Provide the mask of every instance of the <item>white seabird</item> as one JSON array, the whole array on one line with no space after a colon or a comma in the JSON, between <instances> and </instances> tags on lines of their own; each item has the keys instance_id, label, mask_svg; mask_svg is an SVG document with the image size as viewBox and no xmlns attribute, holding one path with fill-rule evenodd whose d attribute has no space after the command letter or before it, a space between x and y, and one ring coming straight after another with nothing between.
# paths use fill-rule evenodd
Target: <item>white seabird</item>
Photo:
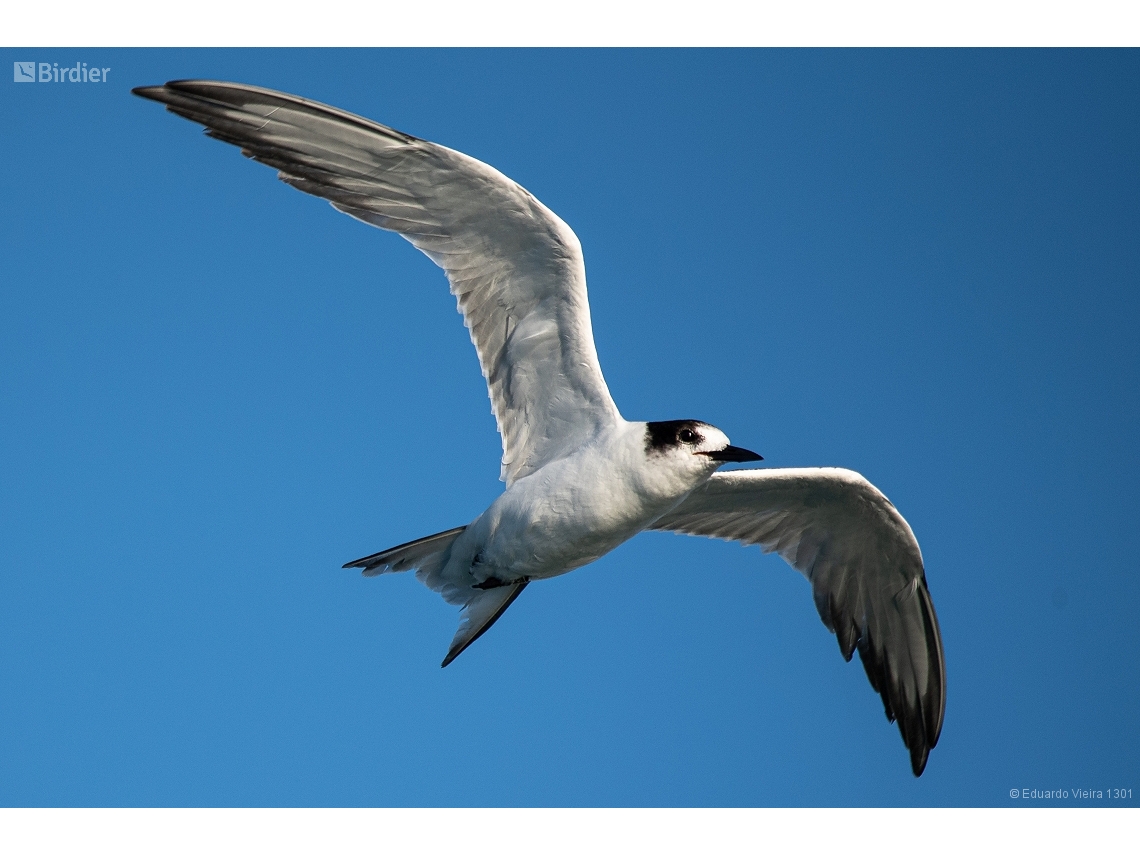
<instances>
[{"instance_id":1,"label":"white seabird","mask_svg":"<svg viewBox=\"0 0 1140 855\"><path fill-rule=\"evenodd\" d=\"M415 569L417 578L462 610L460 626L441 665L446 666L494 623L532 580L554 577L590 563L643 530L665 530L737 541L777 552L810 581L817 610L848 661L857 648L872 686L881 695L888 719L897 722L917 777L938 740L944 716L945 678L941 638L918 545L908 524L883 494L856 472L833 468L716 471L725 463L761 460L759 454L731 445L723 431L700 421L629 422L621 417L602 376L592 336L581 245L571 229L525 189L481 161L349 113L291 95L241 84L207 81L175 81L133 92L166 105L168 110L206 126L206 134L241 147L243 154L279 170L280 179L371 225L399 233L444 270L477 350L503 444L501 476L507 489L473 522L346 563L369 575Z\"/></svg>"}]
</instances>

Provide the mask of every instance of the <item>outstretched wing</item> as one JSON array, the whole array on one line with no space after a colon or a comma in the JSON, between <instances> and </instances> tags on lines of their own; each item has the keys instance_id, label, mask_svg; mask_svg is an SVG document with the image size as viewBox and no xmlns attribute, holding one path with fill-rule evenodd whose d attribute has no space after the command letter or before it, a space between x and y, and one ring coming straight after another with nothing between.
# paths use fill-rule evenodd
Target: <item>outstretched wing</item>
<instances>
[{"instance_id":1,"label":"outstretched wing","mask_svg":"<svg viewBox=\"0 0 1140 855\"><path fill-rule=\"evenodd\" d=\"M210 136L241 147L244 154L278 170L280 179L303 191L329 200L336 208L374 226L399 233L444 270L475 345L503 442L502 478L510 483L568 452L620 418L601 373L592 336L581 247L572 230L526 190L491 167L465 155L337 109L287 94L245 85L210 81L173 81L161 86L134 89L135 94L166 104L168 110L205 126Z\"/></svg>"},{"instance_id":2,"label":"outstretched wing","mask_svg":"<svg viewBox=\"0 0 1140 855\"><path fill-rule=\"evenodd\" d=\"M888 720L897 721L916 776L921 774L941 732L945 701L945 674L941 636L926 581L919 547L908 524L884 495L858 473L843 469L813 468L719 472L650 528L757 544L766 552L776 552L810 580L816 605L824 624L836 634L841 651L848 661L857 648L872 687L881 694Z\"/></svg>"}]
</instances>

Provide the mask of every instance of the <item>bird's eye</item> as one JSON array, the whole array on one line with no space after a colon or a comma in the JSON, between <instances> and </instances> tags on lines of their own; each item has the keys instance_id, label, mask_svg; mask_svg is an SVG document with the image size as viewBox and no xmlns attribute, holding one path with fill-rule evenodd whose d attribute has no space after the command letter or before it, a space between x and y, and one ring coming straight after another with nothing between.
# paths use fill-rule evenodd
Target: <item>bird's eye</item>
<instances>
[{"instance_id":1,"label":"bird's eye","mask_svg":"<svg viewBox=\"0 0 1140 855\"><path fill-rule=\"evenodd\" d=\"M698 436L693 430L686 428L683 429L678 432L678 437L683 443L692 444L698 441Z\"/></svg>"}]
</instances>

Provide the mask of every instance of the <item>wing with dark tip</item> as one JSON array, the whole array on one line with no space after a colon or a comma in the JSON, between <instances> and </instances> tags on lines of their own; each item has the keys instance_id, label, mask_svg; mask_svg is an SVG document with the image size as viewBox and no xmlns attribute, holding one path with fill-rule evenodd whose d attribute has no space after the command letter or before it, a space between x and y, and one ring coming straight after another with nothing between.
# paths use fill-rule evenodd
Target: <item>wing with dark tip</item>
<instances>
[{"instance_id":1,"label":"wing with dark tip","mask_svg":"<svg viewBox=\"0 0 1140 855\"><path fill-rule=\"evenodd\" d=\"M136 95L166 104L168 110L205 126L209 136L239 146L244 154L275 169L283 181L367 223L402 235L445 271L477 351L503 442L502 476L509 484L577 447L620 418L601 373L593 340L581 248L574 231L526 190L491 167L461 153L400 132L344 111L291 95L246 85L211 81L173 81L164 85L134 89Z\"/></svg>"},{"instance_id":2,"label":"wing with dark tip","mask_svg":"<svg viewBox=\"0 0 1140 855\"><path fill-rule=\"evenodd\" d=\"M941 634L926 582L920 549L908 524L884 495L859 474L840 468L752 470L718 473L650 528L760 545L765 552L777 552L810 581L815 603L824 624L836 635L842 653L848 661L857 649L872 687L881 695L888 720L897 721L916 776L924 770L929 752L937 743L945 713L945 674Z\"/></svg>"}]
</instances>

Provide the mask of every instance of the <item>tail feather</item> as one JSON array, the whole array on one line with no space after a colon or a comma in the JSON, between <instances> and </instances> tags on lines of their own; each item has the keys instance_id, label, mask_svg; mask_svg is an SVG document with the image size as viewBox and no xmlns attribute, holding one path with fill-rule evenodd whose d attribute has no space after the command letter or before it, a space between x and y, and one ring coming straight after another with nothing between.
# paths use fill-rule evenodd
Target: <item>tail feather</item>
<instances>
[{"instance_id":1,"label":"tail feather","mask_svg":"<svg viewBox=\"0 0 1140 855\"><path fill-rule=\"evenodd\" d=\"M461 624L440 667L445 667L492 626L521 593L528 583L525 579L514 583L487 590L475 590L464 605L461 614Z\"/></svg>"},{"instance_id":2,"label":"tail feather","mask_svg":"<svg viewBox=\"0 0 1140 855\"><path fill-rule=\"evenodd\" d=\"M490 588L478 585L467 566L448 565L454 541L466 530L463 526L408 542L345 564L343 568L361 568L365 577L415 569L417 578L429 588L441 594L447 602L461 607L459 628L442 663L444 668L493 625L525 588L528 580L524 579Z\"/></svg>"},{"instance_id":3,"label":"tail feather","mask_svg":"<svg viewBox=\"0 0 1140 855\"><path fill-rule=\"evenodd\" d=\"M344 568L361 568L364 576L373 576L388 572L399 572L414 568L422 568L427 561L437 556L443 557L454 540L465 530L466 525L408 542L345 564Z\"/></svg>"}]
</instances>

